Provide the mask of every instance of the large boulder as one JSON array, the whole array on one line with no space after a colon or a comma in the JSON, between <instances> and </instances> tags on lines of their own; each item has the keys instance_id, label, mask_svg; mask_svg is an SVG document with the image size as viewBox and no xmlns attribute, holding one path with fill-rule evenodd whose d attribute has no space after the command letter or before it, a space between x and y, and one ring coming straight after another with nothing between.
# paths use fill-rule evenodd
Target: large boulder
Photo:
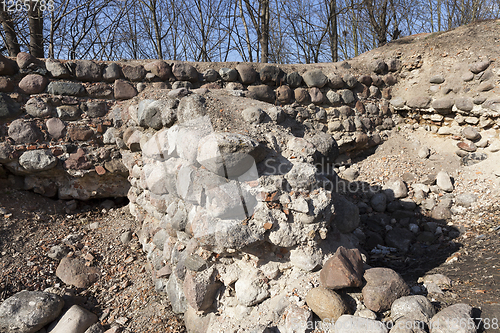
<instances>
[{"instance_id":1,"label":"large boulder","mask_svg":"<svg viewBox=\"0 0 500 333\"><path fill-rule=\"evenodd\" d=\"M171 66L166 63L166 62L161 60L157 60L149 63L144 66L144 69L150 72L160 79L164 81L169 79L172 75L172 71Z\"/></svg>"},{"instance_id":2,"label":"large boulder","mask_svg":"<svg viewBox=\"0 0 500 333\"><path fill-rule=\"evenodd\" d=\"M46 325L56 319L59 315L64 305L64 300L60 297L50 293L35 291L27 291L26 290L18 293L5 300L0 306L0 332L34 333L41 329Z\"/></svg>"},{"instance_id":3,"label":"large boulder","mask_svg":"<svg viewBox=\"0 0 500 333\"><path fill-rule=\"evenodd\" d=\"M121 100L128 99L135 97L137 95L137 91L133 85L128 82L124 80L117 79L114 84L114 95L117 100Z\"/></svg>"},{"instance_id":4,"label":"large boulder","mask_svg":"<svg viewBox=\"0 0 500 333\"><path fill-rule=\"evenodd\" d=\"M310 70L306 72L301 76L308 87L314 87L321 88L327 84L328 82L328 77L324 75L322 71L318 69L319 70Z\"/></svg>"},{"instance_id":5,"label":"large boulder","mask_svg":"<svg viewBox=\"0 0 500 333\"><path fill-rule=\"evenodd\" d=\"M79 83L71 82L65 82L53 81L49 83L47 90L49 94L58 95L83 96L85 92L86 91L83 85Z\"/></svg>"},{"instance_id":6,"label":"large boulder","mask_svg":"<svg viewBox=\"0 0 500 333\"><path fill-rule=\"evenodd\" d=\"M251 65L247 64L239 64L235 67L238 73L239 79L243 84L251 84L255 82L257 76L257 72L255 70Z\"/></svg>"},{"instance_id":7,"label":"large boulder","mask_svg":"<svg viewBox=\"0 0 500 333\"><path fill-rule=\"evenodd\" d=\"M175 63L172 68L172 72L176 79L180 81L184 81L197 82L199 73L198 72L194 67L188 64L182 63Z\"/></svg>"},{"instance_id":8,"label":"large boulder","mask_svg":"<svg viewBox=\"0 0 500 333\"><path fill-rule=\"evenodd\" d=\"M68 285L72 285L78 288L87 288L97 281L99 277L99 271L94 267L88 267L83 260L76 258L72 258L66 257L61 260L56 270L56 276L62 281Z\"/></svg>"},{"instance_id":9,"label":"large boulder","mask_svg":"<svg viewBox=\"0 0 500 333\"><path fill-rule=\"evenodd\" d=\"M75 74L77 78L82 81L99 81L102 76L102 71L100 65L90 60L80 60L76 62Z\"/></svg>"},{"instance_id":10,"label":"large boulder","mask_svg":"<svg viewBox=\"0 0 500 333\"><path fill-rule=\"evenodd\" d=\"M322 286L331 289L339 289L351 287L358 287L362 286L364 269L362 258L358 249L347 249L342 246L337 249L337 250L333 256L325 263L320 273L320 281Z\"/></svg>"},{"instance_id":11,"label":"large boulder","mask_svg":"<svg viewBox=\"0 0 500 333\"><path fill-rule=\"evenodd\" d=\"M42 118L47 117L52 115L54 111L54 108L49 105L42 98L38 97L34 97L30 99L29 99L27 103L25 105L26 112L31 116L35 118Z\"/></svg>"},{"instance_id":12,"label":"large boulder","mask_svg":"<svg viewBox=\"0 0 500 333\"><path fill-rule=\"evenodd\" d=\"M37 74L29 74L24 77L19 83L19 89L26 94L38 94L44 91L45 87L47 86L48 80L44 76Z\"/></svg>"},{"instance_id":13,"label":"large boulder","mask_svg":"<svg viewBox=\"0 0 500 333\"><path fill-rule=\"evenodd\" d=\"M193 94L183 97L179 103L177 111L177 116L179 123L184 123L193 121L197 121L206 115L205 100L201 95Z\"/></svg>"}]
</instances>

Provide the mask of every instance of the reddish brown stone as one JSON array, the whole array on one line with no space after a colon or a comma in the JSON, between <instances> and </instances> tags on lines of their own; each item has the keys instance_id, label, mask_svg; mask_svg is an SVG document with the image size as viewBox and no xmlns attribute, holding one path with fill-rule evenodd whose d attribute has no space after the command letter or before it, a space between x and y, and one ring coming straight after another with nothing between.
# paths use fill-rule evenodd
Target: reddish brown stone
<instances>
[{"instance_id":1,"label":"reddish brown stone","mask_svg":"<svg viewBox=\"0 0 500 333\"><path fill-rule=\"evenodd\" d=\"M390 87L385 87L387 88L382 89L382 97L387 100L390 100L392 97L392 91Z\"/></svg>"},{"instance_id":2,"label":"reddish brown stone","mask_svg":"<svg viewBox=\"0 0 500 333\"><path fill-rule=\"evenodd\" d=\"M294 90L294 95L295 99L298 103L305 104L309 104L311 100L309 93L307 90L307 89L302 88L298 88Z\"/></svg>"},{"instance_id":3,"label":"reddish brown stone","mask_svg":"<svg viewBox=\"0 0 500 333\"><path fill-rule=\"evenodd\" d=\"M74 141L86 141L92 138L92 137L94 133L92 130L87 127L81 127L77 126L79 127L71 127L68 131L69 138Z\"/></svg>"},{"instance_id":4,"label":"reddish brown stone","mask_svg":"<svg viewBox=\"0 0 500 333\"><path fill-rule=\"evenodd\" d=\"M106 172L105 168L101 166L97 166L96 165L95 170L98 175L104 175Z\"/></svg>"},{"instance_id":5,"label":"reddish brown stone","mask_svg":"<svg viewBox=\"0 0 500 333\"><path fill-rule=\"evenodd\" d=\"M331 289L340 289L350 287L360 287L363 283L363 275L364 271L362 258L358 249L347 249L341 246L337 250L333 256L325 263L320 273L320 282L323 287Z\"/></svg>"},{"instance_id":6,"label":"reddish brown stone","mask_svg":"<svg viewBox=\"0 0 500 333\"><path fill-rule=\"evenodd\" d=\"M64 162L64 166L66 169L83 170L87 170L92 168L92 162L88 161L85 155L85 151L81 148L78 148L77 152L72 154L70 154L69 158Z\"/></svg>"},{"instance_id":7,"label":"reddish brown stone","mask_svg":"<svg viewBox=\"0 0 500 333\"><path fill-rule=\"evenodd\" d=\"M278 101L279 102L283 104L288 104L291 100L293 96L292 91L289 86L285 85L281 86L276 89L276 98Z\"/></svg>"},{"instance_id":8,"label":"reddish brown stone","mask_svg":"<svg viewBox=\"0 0 500 333\"><path fill-rule=\"evenodd\" d=\"M133 85L126 81L122 80L116 80L114 84L114 94L115 98L119 100L128 99L135 97L137 95L137 91L134 87Z\"/></svg>"},{"instance_id":9,"label":"reddish brown stone","mask_svg":"<svg viewBox=\"0 0 500 333\"><path fill-rule=\"evenodd\" d=\"M457 147L465 151L470 152L475 152L477 149L476 145L472 142L466 142L462 141L457 144Z\"/></svg>"},{"instance_id":10,"label":"reddish brown stone","mask_svg":"<svg viewBox=\"0 0 500 333\"><path fill-rule=\"evenodd\" d=\"M48 81L45 77L38 74L29 74L24 77L19 83L19 87L21 91L27 94L37 94L43 92L47 85Z\"/></svg>"},{"instance_id":11,"label":"reddish brown stone","mask_svg":"<svg viewBox=\"0 0 500 333\"><path fill-rule=\"evenodd\" d=\"M55 156L59 156L63 154L64 152L62 148L58 147L55 147L51 149L53 155Z\"/></svg>"},{"instance_id":12,"label":"reddish brown stone","mask_svg":"<svg viewBox=\"0 0 500 333\"><path fill-rule=\"evenodd\" d=\"M61 260L59 265L56 270L56 276L64 282L65 284L72 285L78 288L86 288L90 287L93 283L97 281L99 277L99 271L94 267L87 267L84 260L79 259L66 257Z\"/></svg>"},{"instance_id":13,"label":"reddish brown stone","mask_svg":"<svg viewBox=\"0 0 500 333\"><path fill-rule=\"evenodd\" d=\"M362 102L358 100L355 105L355 108L358 113L364 114L365 112L365 108L363 102Z\"/></svg>"}]
</instances>

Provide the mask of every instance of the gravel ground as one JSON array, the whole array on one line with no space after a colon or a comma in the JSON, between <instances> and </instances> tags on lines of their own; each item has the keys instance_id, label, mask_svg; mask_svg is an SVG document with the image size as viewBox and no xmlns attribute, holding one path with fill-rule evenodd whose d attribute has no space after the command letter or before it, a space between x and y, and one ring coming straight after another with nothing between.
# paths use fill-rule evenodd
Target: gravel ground
<instances>
[{"instance_id":1,"label":"gravel ground","mask_svg":"<svg viewBox=\"0 0 500 333\"><path fill-rule=\"evenodd\" d=\"M364 181L372 185L380 185L394 177L413 179L414 184L429 174L435 174L444 169L454 178L454 197L467 193L477 195L477 201L467 208L460 207L447 223L447 227L457 229L461 233L457 238L450 240L441 240L439 247L427 252L419 258L411 258L401 255L375 260L371 264L388 266L398 271L410 285L416 285L417 278L427 274L440 273L452 278L453 286L441 295L432 295L432 300L438 308L461 302L467 303L483 311L482 318L500 318L500 245L498 241L500 233L500 208L498 170L500 156L493 154L485 161L469 167L461 166L455 152L455 140L420 130L414 131L406 127L399 132L393 133L386 142L369 155L355 160L354 167L358 169L360 176L355 180ZM418 158L417 151L423 146L429 147L433 154L427 159ZM408 196L414 195L411 190Z\"/></svg>"},{"instance_id":2,"label":"gravel ground","mask_svg":"<svg viewBox=\"0 0 500 333\"><path fill-rule=\"evenodd\" d=\"M135 230L136 225L126 206L107 209L101 207L98 202L81 203L70 215L63 211L69 206L63 201L56 201L28 192L2 188L0 195L0 264L0 302L22 290L43 290L47 289L64 297L67 307L78 304L97 314L102 325L106 328L117 325L123 326L125 332L185 332L181 318L173 314L167 297L155 293L145 257L135 236L127 245L121 244L120 235L127 230ZM61 244L67 235L76 235L80 240L70 247L74 257L84 257L89 264L98 268L102 275L96 283L86 290L73 288L64 284L55 275L58 262L48 257L47 253L52 246Z\"/></svg>"}]
</instances>

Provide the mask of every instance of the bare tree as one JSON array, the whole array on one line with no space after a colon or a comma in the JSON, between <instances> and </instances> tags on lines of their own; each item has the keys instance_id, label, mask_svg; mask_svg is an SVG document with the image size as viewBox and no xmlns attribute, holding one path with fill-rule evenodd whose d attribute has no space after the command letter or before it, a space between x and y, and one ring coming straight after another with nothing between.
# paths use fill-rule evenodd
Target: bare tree
<instances>
[{"instance_id":1,"label":"bare tree","mask_svg":"<svg viewBox=\"0 0 500 333\"><path fill-rule=\"evenodd\" d=\"M337 0L324 0L327 1L328 17L329 24L328 29L330 44L331 57L333 62L338 62L338 39L337 14L338 16L337 9Z\"/></svg>"},{"instance_id":2,"label":"bare tree","mask_svg":"<svg viewBox=\"0 0 500 333\"><path fill-rule=\"evenodd\" d=\"M11 14L5 10L4 6L0 6L0 18L2 26L4 33L2 36L5 46L8 51L9 55L15 57L20 51L20 46L15 29L14 21Z\"/></svg>"},{"instance_id":3,"label":"bare tree","mask_svg":"<svg viewBox=\"0 0 500 333\"><path fill-rule=\"evenodd\" d=\"M30 39L29 48L31 55L40 58L44 58L44 50L43 27L43 18L42 3L35 1L30 1L29 4L30 6L28 12L28 19L30 34Z\"/></svg>"},{"instance_id":4,"label":"bare tree","mask_svg":"<svg viewBox=\"0 0 500 333\"><path fill-rule=\"evenodd\" d=\"M251 0L244 0L246 6L247 12L246 14L249 16L252 22L258 38L260 49L260 62L264 63L268 63L269 51L269 44L270 10L270 0L257 0L257 3L252 3ZM259 61L259 58L256 60Z\"/></svg>"},{"instance_id":5,"label":"bare tree","mask_svg":"<svg viewBox=\"0 0 500 333\"><path fill-rule=\"evenodd\" d=\"M370 23L375 33L378 44L379 47L387 43L387 36L390 17L388 19L388 10L389 0L364 0L364 2L367 12Z\"/></svg>"}]
</instances>

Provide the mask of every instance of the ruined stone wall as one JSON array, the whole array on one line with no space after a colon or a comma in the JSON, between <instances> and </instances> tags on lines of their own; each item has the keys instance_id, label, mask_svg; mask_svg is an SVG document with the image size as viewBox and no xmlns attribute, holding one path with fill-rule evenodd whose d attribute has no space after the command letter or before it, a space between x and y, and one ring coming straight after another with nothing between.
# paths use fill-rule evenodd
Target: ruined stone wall
<instances>
[{"instance_id":1,"label":"ruined stone wall","mask_svg":"<svg viewBox=\"0 0 500 333\"><path fill-rule=\"evenodd\" d=\"M172 65L162 61L142 63L107 63L91 61L66 61L35 59L22 52L16 60L1 58L0 88L1 94L0 126L1 148L0 152L1 174L4 178L7 173L22 177L26 188L48 196L82 199L122 196L127 192L127 170L122 164L122 152L129 149L138 135L133 135L130 143L130 127L140 129L170 127L176 120L175 105L185 94L185 89L199 88L213 90L223 89L235 96L243 96L282 106L289 105L284 111L300 122L314 123L318 130L331 133L344 151L379 143L378 131L391 127L389 104L390 88L396 81L394 74L398 66L375 71L385 75L370 74L356 77L344 71L342 75L331 68L324 75L320 70L294 71L286 72L276 65L262 66L258 73L251 64L232 64L234 68L205 69L202 74L189 64L177 63ZM159 107L148 109L138 120L136 112L144 91L171 91L170 120L149 115Z\"/></svg>"},{"instance_id":2,"label":"ruined stone wall","mask_svg":"<svg viewBox=\"0 0 500 333\"><path fill-rule=\"evenodd\" d=\"M35 59L21 52L16 60L0 58L0 176L22 184L24 188L51 197L83 199L122 196L129 197L131 211L141 224L138 237L149 259L156 290L167 294L175 312L185 313L186 325L206 327L206 331L237 330L263 332L269 327L285 327L290 324L282 314L293 312L308 319L312 314L295 301L297 289L305 292L312 279L318 280L321 266L322 284L335 278L336 270L328 270L327 262L339 247L355 248L358 240L354 235L359 224L359 208L336 192L340 181L335 172L338 165L349 161L350 157L380 143L395 124L406 120L443 134L443 125L479 124L484 127L497 126L498 105L491 92L496 86L496 74L487 70L489 62L473 70L465 82L485 95L455 98L454 91L438 85L446 78L432 78L429 87L435 94L418 94L404 88L419 65L400 59L375 59L363 70L352 68L348 63L301 67L248 64L209 64L168 63L164 61L109 63L84 60L64 61ZM360 251L346 252L342 249L335 256L341 263L346 260L356 263L356 272L334 288L359 287L363 271ZM409 293L404 287L398 297ZM380 191L369 187L362 191Z\"/></svg>"}]
</instances>

